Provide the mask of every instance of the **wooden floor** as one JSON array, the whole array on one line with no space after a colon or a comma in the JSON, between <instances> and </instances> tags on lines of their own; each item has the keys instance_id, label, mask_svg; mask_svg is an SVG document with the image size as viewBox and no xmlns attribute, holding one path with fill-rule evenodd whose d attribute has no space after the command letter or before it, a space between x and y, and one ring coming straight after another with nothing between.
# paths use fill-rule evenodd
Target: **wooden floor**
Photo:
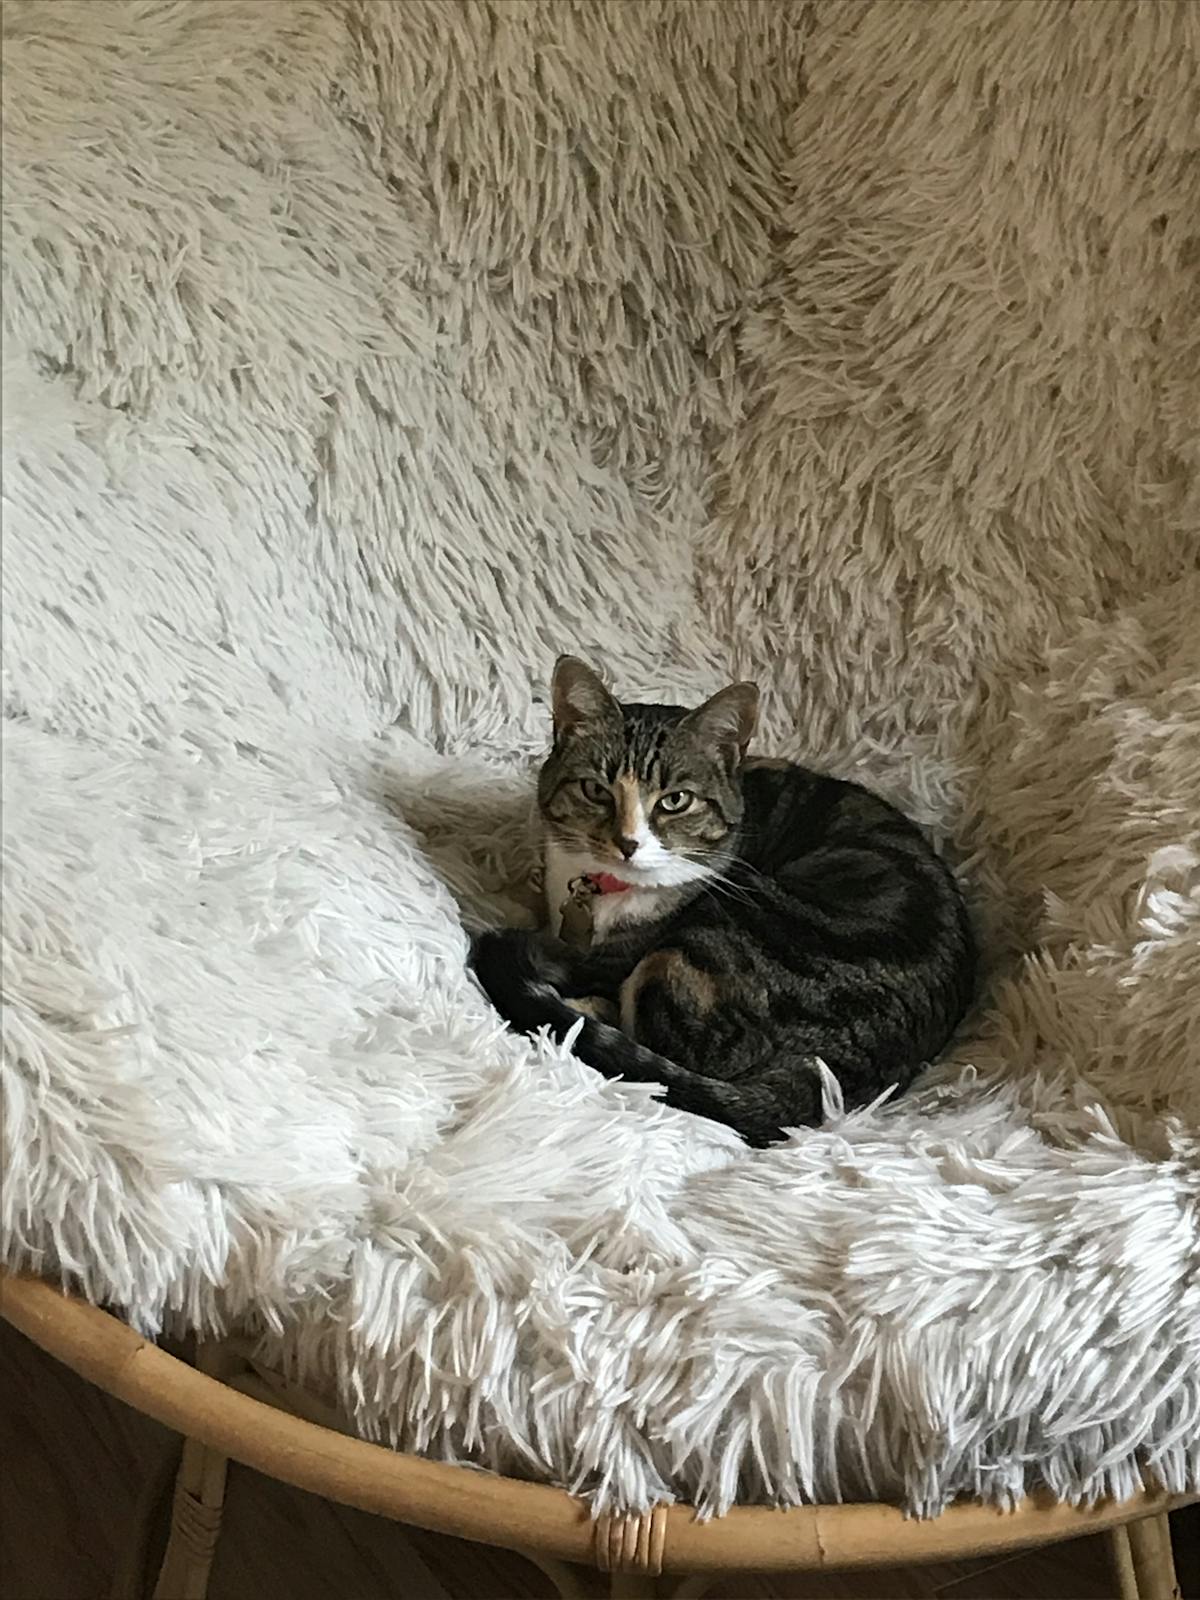
<instances>
[{"instance_id":1,"label":"wooden floor","mask_svg":"<svg viewBox=\"0 0 1200 1600\"><path fill-rule=\"evenodd\" d=\"M104 1600L127 1548L139 1490L174 1443L165 1429L96 1391L0 1322L0 1595L5 1600ZM516 1555L412 1530L319 1499L235 1466L230 1473L228 1505L210 1589L210 1600L549 1600L556 1594L542 1573ZM713 1588L717 1600L783 1597L810 1600L1002 1600L1106 1600L1116 1592L1102 1539L1088 1538L1020 1557L856 1575L747 1578ZM1176 1519L1177 1558L1185 1597L1200 1600L1199 1507Z\"/></svg>"}]
</instances>

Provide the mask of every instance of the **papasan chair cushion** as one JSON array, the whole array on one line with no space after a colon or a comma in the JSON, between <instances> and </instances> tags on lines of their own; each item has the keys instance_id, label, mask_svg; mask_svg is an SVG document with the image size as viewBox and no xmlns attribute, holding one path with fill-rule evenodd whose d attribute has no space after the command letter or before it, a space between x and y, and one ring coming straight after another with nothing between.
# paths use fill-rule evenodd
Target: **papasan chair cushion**
<instances>
[{"instance_id":1,"label":"papasan chair cushion","mask_svg":"<svg viewBox=\"0 0 1200 1600\"><path fill-rule=\"evenodd\" d=\"M563 1484L613 1508L890 1497L929 1513L963 1493L1001 1501L1042 1485L1069 1499L1200 1487L1200 605L1198 8L764 3L427 3L9 3L5 9L6 807L3 1260L65 1280L143 1328L249 1329L270 1359L335 1395L361 1431L405 1449ZM542 695L557 650L595 660L627 696L695 698L736 674L760 681L767 711L759 746L874 785L928 824L962 870L989 958L987 989L964 1037L908 1097L829 1119L764 1152L504 1028L463 970L469 929L532 917L531 767L547 734Z\"/></svg>"}]
</instances>

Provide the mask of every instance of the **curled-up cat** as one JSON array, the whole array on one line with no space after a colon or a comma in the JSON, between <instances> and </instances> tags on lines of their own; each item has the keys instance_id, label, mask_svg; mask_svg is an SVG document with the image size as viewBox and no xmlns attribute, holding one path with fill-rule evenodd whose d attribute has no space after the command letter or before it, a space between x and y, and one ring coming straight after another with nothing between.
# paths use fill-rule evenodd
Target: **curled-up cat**
<instances>
[{"instance_id":1,"label":"curled-up cat","mask_svg":"<svg viewBox=\"0 0 1200 1600\"><path fill-rule=\"evenodd\" d=\"M554 744L539 777L549 931L499 930L482 934L471 953L474 972L500 1013L522 1032L547 1026L561 1038L584 1016L575 1054L608 1076L664 1084L668 1103L728 1124L754 1145L768 1143L788 1128L822 1120L820 1058L839 1079L847 1107L865 1104L893 1085L903 1090L949 1040L971 1000L976 959L967 913L955 879L911 821L865 789L785 762L746 758L758 711L755 685L735 683L696 708L618 703L590 667L564 656L552 677Z\"/></svg>"}]
</instances>

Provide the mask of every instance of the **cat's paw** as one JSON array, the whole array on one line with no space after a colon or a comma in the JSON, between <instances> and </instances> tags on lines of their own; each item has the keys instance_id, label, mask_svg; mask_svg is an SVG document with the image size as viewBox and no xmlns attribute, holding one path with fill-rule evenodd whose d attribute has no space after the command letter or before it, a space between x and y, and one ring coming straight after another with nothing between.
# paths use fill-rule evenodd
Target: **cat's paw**
<instances>
[{"instance_id":1,"label":"cat's paw","mask_svg":"<svg viewBox=\"0 0 1200 1600\"><path fill-rule=\"evenodd\" d=\"M588 997L568 998L564 1002L573 1010L584 1016L616 1027L619 1023L619 1011L617 1005L607 998L600 996L586 996Z\"/></svg>"}]
</instances>

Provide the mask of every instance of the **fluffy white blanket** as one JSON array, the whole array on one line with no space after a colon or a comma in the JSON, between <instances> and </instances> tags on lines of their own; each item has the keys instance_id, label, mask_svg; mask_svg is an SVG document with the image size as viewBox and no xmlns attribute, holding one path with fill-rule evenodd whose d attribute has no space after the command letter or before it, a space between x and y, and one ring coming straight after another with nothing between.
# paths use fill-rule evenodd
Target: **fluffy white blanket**
<instances>
[{"instance_id":1,"label":"fluffy white blanket","mask_svg":"<svg viewBox=\"0 0 1200 1600\"><path fill-rule=\"evenodd\" d=\"M619 1506L897 1495L924 1512L963 1492L1003 1499L1042 1482L1068 1498L1200 1484L1200 658L1197 254L1200 9L1192 5L669 3L10 0L5 9L6 808L3 1257L74 1281L142 1325L251 1326L274 1357L335 1390L361 1429L405 1448L549 1479ZM768 695L763 746L866 779L934 825L961 860L992 957L989 994L960 1049L907 1101L830 1121L764 1153L503 1029L464 975L464 925L527 915L529 766L546 734L537 696L561 648L606 665L626 694L702 695L730 674L758 676Z\"/></svg>"}]
</instances>

